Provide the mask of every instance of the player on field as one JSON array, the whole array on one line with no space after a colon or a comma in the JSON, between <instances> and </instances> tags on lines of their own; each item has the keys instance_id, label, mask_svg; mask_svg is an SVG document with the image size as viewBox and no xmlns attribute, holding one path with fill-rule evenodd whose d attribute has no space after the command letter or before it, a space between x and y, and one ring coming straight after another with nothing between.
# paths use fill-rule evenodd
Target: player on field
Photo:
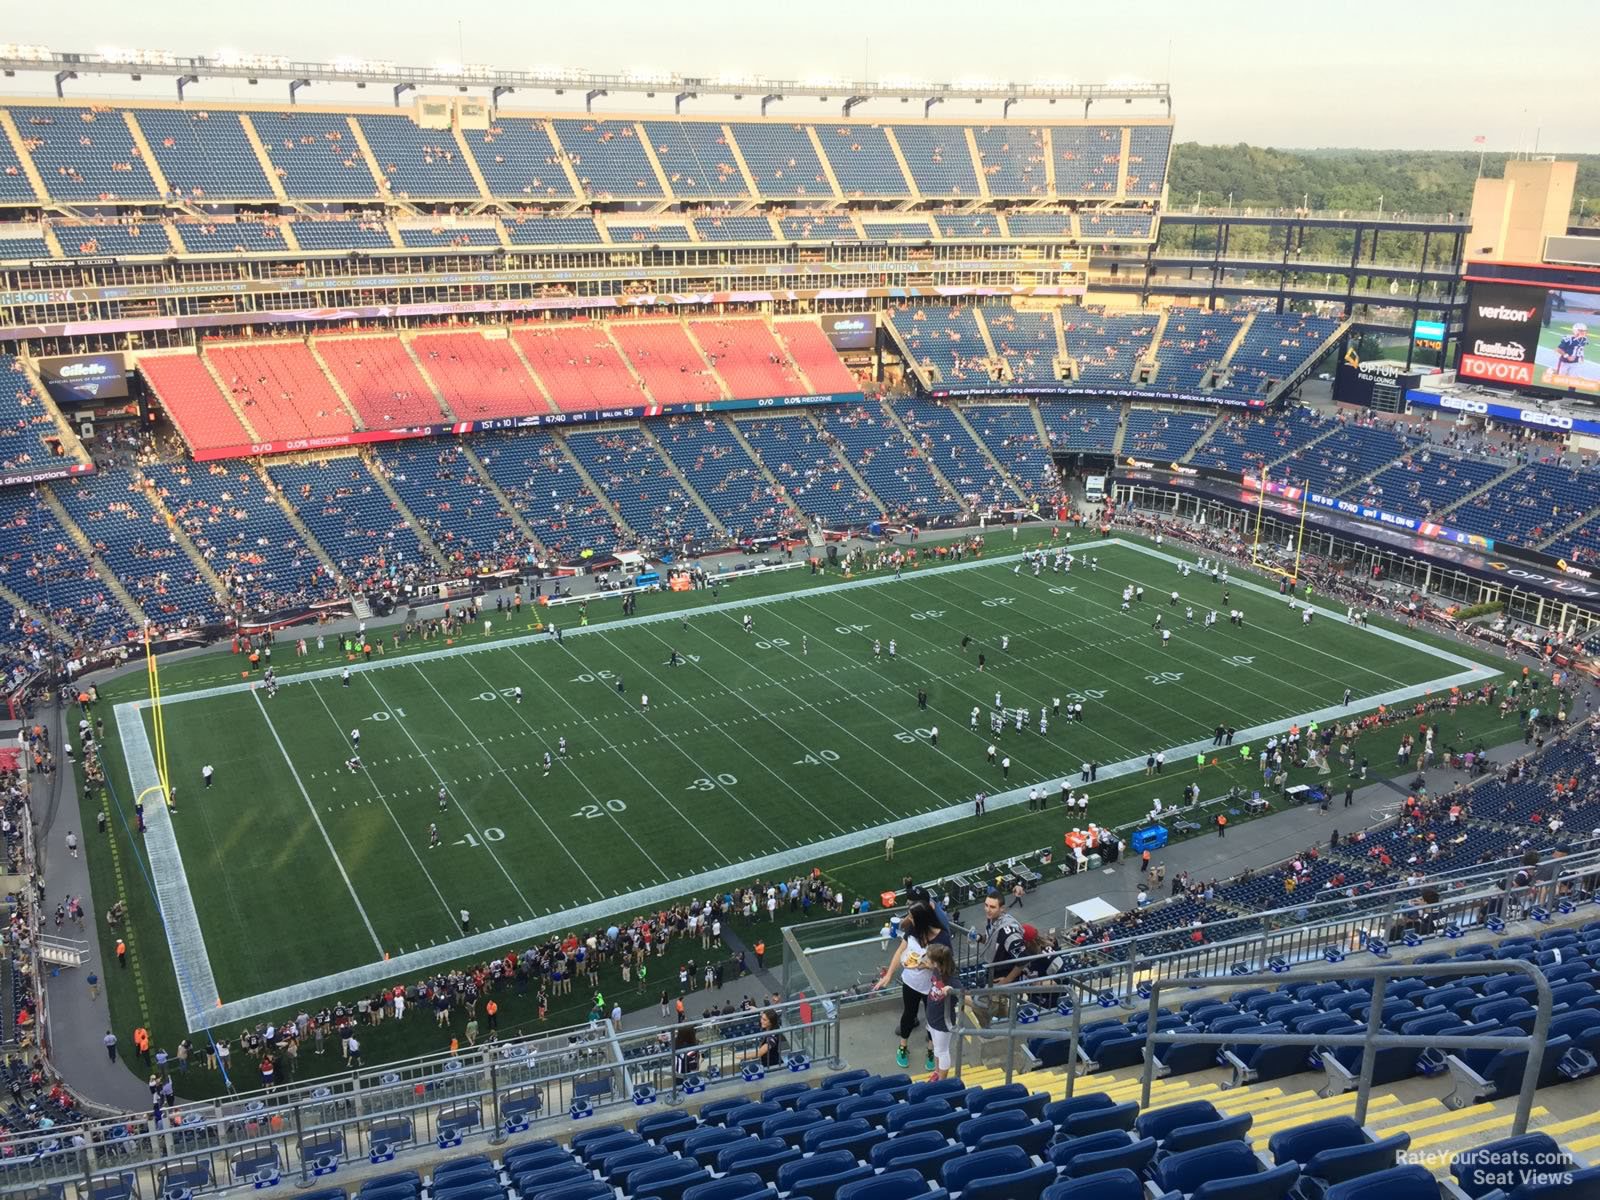
<instances>
[{"instance_id":1,"label":"player on field","mask_svg":"<svg viewBox=\"0 0 1600 1200\"><path fill-rule=\"evenodd\" d=\"M973 732L977 732L980 713L979 706L973 706L970 715L970 728Z\"/></svg>"},{"instance_id":2,"label":"player on field","mask_svg":"<svg viewBox=\"0 0 1600 1200\"><path fill-rule=\"evenodd\" d=\"M1042 707L1039 716L1039 724L1038 729L1041 736L1047 735L1048 731L1048 714Z\"/></svg>"},{"instance_id":3,"label":"player on field","mask_svg":"<svg viewBox=\"0 0 1600 1200\"><path fill-rule=\"evenodd\" d=\"M353 774L362 769L363 767L362 761L359 755L354 755L346 760L345 764L348 770Z\"/></svg>"},{"instance_id":4,"label":"player on field","mask_svg":"<svg viewBox=\"0 0 1600 1200\"><path fill-rule=\"evenodd\" d=\"M440 811L445 811L448 807L448 794L445 786L442 783L438 791L438 807Z\"/></svg>"},{"instance_id":5,"label":"player on field","mask_svg":"<svg viewBox=\"0 0 1600 1200\"><path fill-rule=\"evenodd\" d=\"M548 750L543 753L543 773L545 777L550 774L552 766L552 755Z\"/></svg>"},{"instance_id":6,"label":"player on field","mask_svg":"<svg viewBox=\"0 0 1600 1200\"><path fill-rule=\"evenodd\" d=\"M350 678L351 674L349 668L345 667L342 671L341 680L342 678L342 686L348 688L350 684Z\"/></svg>"},{"instance_id":7,"label":"player on field","mask_svg":"<svg viewBox=\"0 0 1600 1200\"><path fill-rule=\"evenodd\" d=\"M1168 648L1171 632L1168 628L1161 631L1161 645L1164 650Z\"/></svg>"},{"instance_id":8,"label":"player on field","mask_svg":"<svg viewBox=\"0 0 1600 1200\"><path fill-rule=\"evenodd\" d=\"M567 753L567 742L564 735L558 737L557 755L561 757L565 757Z\"/></svg>"},{"instance_id":9,"label":"player on field","mask_svg":"<svg viewBox=\"0 0 1600 1200\"><path fill-rule=\"evenodd\" d=\"M429 849L435 848L441 844L440 835L436 824L430 823L429 830Z\"/></svg>"},{"instance_id":10,"label":"player on field","mask_svg":"<svg viewBox=\"0 0 1600 1200\"><path fill-rule=\"evenodd\" d=\"M649 708L649 698L647 693L641 693L640 700L640 709L641 715L648 716Z\"/></svg>"},{"instance_id":11,"label":"player on field","mask_svg":"<svg viewBox=\"0 0 1600 1200\"><path fill-rule=\"evenodd\" d=\"M514 689L514 702L519 705L522 703L523 695L523 690L521 686L516 686Z\"/></svg>"},{"instance_id":12,"label":"player on field","mask_svg":"<svg viewBox=\"0 0 1600 1200\"><path fill-rule=\"evenodd\" d=\"M350 736L353 749L359 751L361 736L359 728L352 728Z\"/></svg>"},{"instance_id":13,"label":"player on field","mask_svg":"<svg viewBox=\"0 0 1600 1200\"><path fill-rule=\"evenodd\" d=\"M875 660L881 658L882 654L882 648L880 640L875 639L873 643L873 655Z\"/></svg>"},{"instance_id":14,"label":"player on field","mask_svg":"<svg viewBox=\"0 0 1600 1200\"><path fill-rule=\"evenodd\" d=\"M753 633L753 617L748 614L744 614L742 622L743 632L749 634Z\"/></svg>"},{"instance_id":15,"label":"player on field","mask_svg":"<svg viewBox=\"0 0 1600 1200\"><path fill-rule=\"evenodd\" d=\"M897 645L895 639L891 638L888 645L888 654L891 659L895 658L897 654Z\"/></svg>"}]
</instances>

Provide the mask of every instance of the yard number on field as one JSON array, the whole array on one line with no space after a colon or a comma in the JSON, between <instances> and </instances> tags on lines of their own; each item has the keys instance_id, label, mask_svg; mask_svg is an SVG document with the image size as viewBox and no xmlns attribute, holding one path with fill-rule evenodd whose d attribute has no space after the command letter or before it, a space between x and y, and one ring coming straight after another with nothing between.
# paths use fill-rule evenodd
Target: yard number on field
<instances>
[{"instance_id":1,"label":"yard number on field","mask_svg":"<svg viewBox=\"0 0 1600 1200\"><path fill-rule=\"evenodd\" d=\"M1254 664L1254 656L1236 655L1226 657L1221 660L1224 664L1239 667L1249 666Z\"/></svg>"},{"instance_id":2,"label":"yard number on field","mask_svg":"<svg viewBox=\"0 0 1600 1200\"><path fill-rule=\"evenodd\" d=\"M1009 606L1014 604L1014 597L1008 596L998 596L982 600L981 603L983 607L990 608L995 608Z\"/></svg>"},{"instance_id":3,"label":"yard number on field","mask_svg":"<svg viewBox=\"0 0 1600 1200\"><path fill-rule=\"evenodd\" d=\"M1182 672L1173 672L1169 671L1145 675L1145 679L1151 684L1158 686L1173 683L1180 682L1183 677Z\"/></svg>"},{"instance_id":4,"label":"yard number on field","mask_svg":"<svg viewBox=\"0 0 1600 1200\"><path fill-rule=\"evenodd\" d=\"M701 777L689 785L685 790L709 792L715 790L718 786L729 787L736 785L738 781L735 775L728 773L720 773L713 778L709 777Z\"/></svg>"},{"instance_id":5,"label":"yard number on field","mask_svg":"<svg viewBox=\"0 0 1600 1200\"><path fill-rule=\"evenodd\" d=\"M835 632L841 635L848 636L855 634L861 634L866 632L871 626L864 624L851 624L849 625L839 625L835 627Z\"/></svg>"},{"instance_id":6,"label":"yard number on field","mask_svg":"<svg viewBox=\"0 0 1600 1200\"><path fill-rule=\"evenodd\" d=\"M506 837L503 829L496 827L485 827L482 831L483 842L500 842ZM482 843L471 833L467 833L461 838L456 840L454 844L472 847L479 847Z\"/></svg>"},{"instance_id":7,"label":"yard number on field","mask_svg":"<svg viewBox=\"0 0 1600 1200\"><path fill-rule=\"evenodd\" d=\"M624 801L617 799L611 799L602 803L590 803L582 805L579 810L570 815L576 818L593 819L600 818L608 813L615 814L625 812L627 807Z\"/></svg>"},{"instance_id":8,"label":"yard number on field","mask_svg":"<svg viewBox=\"0 0 1600 1200\"><path fill-rule=\"evenodd\" d=\"M894 734L895 740L905 743L915 743L929 740L932 735L932 730L928 728L918 728L912 731L900 731Z\"/></svg>"},{"instance_id":9,"label":"yard number on field","mask_svg":"<svg viewBox=\"0 0 1600 1200\"><path fill-rule=\"evenodd\" d=\"M923 610L925 611L914 612L910 614L910 619L919 621L930 620L939 620L943 618L945 614L944 610Z\"/></svg>"},{"instance_id":10,"label":"yard number on field","mask_svg":"<svg viewBox=\"0 0 1600 1200\"><path fill-rule=\"evenodd\" d=\"M499 699L509 699L515 697L517 688L502 688L497 691L484 691L472 698L479 701L493 701Z\"/></svg>"},{"instance_id":11,"label":"yard number on field","mask_svg":"<svg viewBox=\"0 0 1600 1200\"><path fill-rule=\"evenodd\" d=\"M806 754L800 759L794 761L793 765L819 765L823 763L835 763L839 761L840 757L838 753L830 749L820 749Z\"/></svg>"},{"instance_id":12,"label":"yard number on field","mask_svg":"<svg viewBox=\"0 0 1600 1200\"><path fill-rule=\"evenodd\" d=\"M381 710L370 714L368 720L375 722L382 722L390 720L391 716L403 719L407 716L404 709L399 707L395 707L389 710Z\"/></svg>"},{"instance_id":13,"label":"yard number on field","mask_svg":"<svg viewBox=\"0 0 1600 1200\"><path fill-rule=\"evenodd\" d=\"M755 642L755 648L764 650L771 649L780 649L788 647L790 644L788 640L781 638L773 638Z\"/></svg>"}]
</instances>

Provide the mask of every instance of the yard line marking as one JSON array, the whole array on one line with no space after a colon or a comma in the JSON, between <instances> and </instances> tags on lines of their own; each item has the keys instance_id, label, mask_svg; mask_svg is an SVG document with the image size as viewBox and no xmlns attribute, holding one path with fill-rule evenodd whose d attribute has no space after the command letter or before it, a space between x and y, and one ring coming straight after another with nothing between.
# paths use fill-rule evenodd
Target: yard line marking
<instances>
[{"instance_id":1,"label":"yard line marking","mask_svg":"<svg viewBox=\"0 0 1600 1200\"><path fill-rule=\"evenodd\" d=\"M534 807L512 777L488 748L436 688L426 674L418 667L416 672L445 708L478 744L481 750L495 766L500 774L530 809ZM458 797L457 807L473 828L473 832L479 839L493 860L511 884L525 908L532 907L523 893L499 859L489 842L482 835ZM562 842L562 849L595 891L600 890L592 878L566 845ZM398 722L405 735L415 743L404 721Z\"/></svg>"},{"instance_id":2,"label":"yard line marking","mask_svg":"<svg viewBox=\"0 0 1600 1200\"><path fill-rule=\"evenodd\" d=\"M448 921L453 925L456 913L442 895L436 882L427 868L388 802L382 790L373 779L369 770L363 764L362 771L391 819L443 907ZM335 717L319 689L313 683L309 689L319 702L336 728L342 733L343 729L341 722Z\"/></svg>"},{"instance_id":3,"label":"yard line marking","mask_svg":"<svg viewBox=\"0 0 1600 1200\"><path fill-rule=\"evenodd\" d=\"M568 767L569 772L593 801L599 805L601 811L607 814L620 831L640 852L658 872L665 873L662 867L638 842L609 809L600 801L600 797L592 790L584 776ZM536 810L530 801L524 796L525 801L534 815L546 829L553 841L560 842L564 841L549 824L541 813ZM553 686L547 683L537 671L533 671L534 676L566 703L566 697ZM467 664L480 679L493 690L493 686L471 660L467 660ZM518 720L527 725L526 719L522 715L518 705L509 705ZM523 661L513 649L512 654L519 662ZM574 857L569 850L569 857Z\"/></svg>"},{"instance_id":4,"label":"yard line marking","mask_svg":"<svg viewBox=\"0 0 1600 1200\"><path fill-rule=\"evenodd\" d=\"M147 806L144 846L152 873L160 915L171 952L180 997L189 1020L213 1007L220 998L170 815L165 802ZM116 705L114 716L134 799L161 785L140 707L127 703Z\"/></svg>"},{"instance_id":5,"label":"yard line marking","mask_svg":"<svg viewBox=\"0 0 1600 1200\"><path fill-rule=\"evenodd\" d=\"M384 949L339 855L306 789L296 768L281 739L257 689L251 689L251 694L305 802L359 914L381 959Z\"/></svg>"},{"instance_id":6,"label":"yard line marking","mask_svg":"<svg viewBox=\"0 0 1600 1200\"><path fill-rule=\"evenodd\" d=\"M776 781L802 803L809 807L824 821L836 829L840 828L838 822L831 818L785 778L760 759L746 744L727 732L722 723L713 723L711 728L725 740L729 742L744 756L758 765L764 774ZM665 679L646 666L616 643L612 642L609 649L625 658L656 685L673 695L681 695ZM676 739L669 739L677 750L700 772L702 777L715 779L715 775L679 746ZM736 689L729 689L726 694L737 699L759 715L759 710ZM755 813L734 796L730 789L724 786L721 790L754 817ZM651 630L650 636L669 651L674 649ZM757 821L770 833L777 833L757 816ZM852 784L866 796L878 801L852 780ZM646 722L654 729L660 730L647 715ZM746 717L738 723L748 723L756 718ZM782 728L773 723L774 728Z\"/></svg>"}]
</instances>

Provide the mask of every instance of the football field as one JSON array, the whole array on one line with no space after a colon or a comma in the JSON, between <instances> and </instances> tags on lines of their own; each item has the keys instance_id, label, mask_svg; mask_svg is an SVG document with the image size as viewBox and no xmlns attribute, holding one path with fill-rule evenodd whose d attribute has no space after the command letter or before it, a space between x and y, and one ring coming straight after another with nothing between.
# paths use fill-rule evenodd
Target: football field
<instances>
[{"instance_id":1,"label":"football field","mask_svg":"<svg viewBox=\"0 0 1600 1200\"><path fill-rule=\"evenodd\" d=\"M786 877L852 849L973 819L973 794L987 792L991 809L1024 804L1029 787L1078 780L1081 762L1101 763L1095 792L1145 770L1146 754L1165 752L1168 771L1089 815L1108 824L1133 818L1156 796L1173 803L1220 722L1239 730L1231 755L1273 733L1480 681L1496 670L1391 629L1354 627L1324 606L1309 627L1269 585L1237 577L1227 585L1246 626L1230 627L1217 583L1178 574L1179 559L1142 544L1111 539L1077 546L1072 572L1034 575L1015 553L741 599L737 582L701 606L566 630L554 638L531 629L530 615L472 640L345 667L342 660L290 675L270 700L254 678L164 696L162 708L175 810L149 803L145 844L184 1010L192 1029L229 1022L567 931L606 926L669 900L761 877ZM118 703L114 717L134 795L157 785L149 702ZM985 759L996 696L1008 716L998 752L1010 758L1009 775ZM1052 700L1084 703L1085 721L1037 723ZM1121 613L1121 590L1143 585L1145 601ZM1165 649L1152 624L1158 611L1174 634ZM980 861L951 845L951 868ZM352 730L360 730L360 767L351 770ZM1200 625L1210 608L1223 609L1216 628Z\"/></svg>"}]
</instances>

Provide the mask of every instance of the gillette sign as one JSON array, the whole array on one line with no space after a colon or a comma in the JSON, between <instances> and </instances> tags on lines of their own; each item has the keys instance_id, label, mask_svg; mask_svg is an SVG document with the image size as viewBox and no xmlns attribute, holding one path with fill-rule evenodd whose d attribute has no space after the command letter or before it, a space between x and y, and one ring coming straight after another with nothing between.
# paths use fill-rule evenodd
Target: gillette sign
<instances>
[{"instance_id":1,"label":"gillette sign","mask_svg":"<svg viewBox=\"0 0 1600 1200\"><path fill-rule=\"evenodd\" d=\"M119 353L49 357L36 360L35 366L49 394L58 404L71 406L94 403L128 396L127 376L123 355Z\"/></svg>"},{"instance_id":2,"label":"gillette sign","mask_svg":"<svg viewBox=\"0 0 1600 1200\"><path fill-rule=\"evenodd\" d=\"M1546 294L1543 288L1498 284L1475 284L1468 308L1458 372L1461 377L1506 386L1531 386L1534 382L1535 359Z\"/></svg>"},{"instance_id":3,"label":"gillette sign","mask_svg":"<svg viewBox=\"0 0 1600 1200\"><path fill-rule=\"evenodd\" d=\"M827 315L822 317L822 329L833 347L838 350L869 350L873 348L876 328L875 313Z\"/></svg>"}]
</instances>

